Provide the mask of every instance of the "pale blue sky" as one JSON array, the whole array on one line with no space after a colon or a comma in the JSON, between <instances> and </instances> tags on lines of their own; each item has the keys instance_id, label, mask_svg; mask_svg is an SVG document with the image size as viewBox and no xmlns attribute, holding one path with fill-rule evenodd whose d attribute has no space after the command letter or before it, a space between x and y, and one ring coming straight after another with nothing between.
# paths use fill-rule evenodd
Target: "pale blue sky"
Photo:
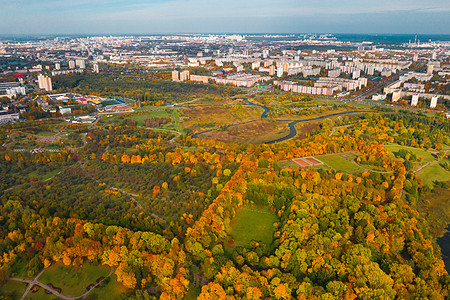
<instances>
[{"instance_id":1,"label":"pale blue sky","mask_svg":"<svg viewBox=\"0 0 450 300\"><path fill-rule=\"evenodd\" d=\"M356 33L401 33L450 34L450 0L379 0L373 1L359 0L327 0L315 1L291 0L113 0L0 0L0 34L55 34L152 33L228 32L257 33L274 32L305 33L309 32Z\"/></svg>"}]
</instances>

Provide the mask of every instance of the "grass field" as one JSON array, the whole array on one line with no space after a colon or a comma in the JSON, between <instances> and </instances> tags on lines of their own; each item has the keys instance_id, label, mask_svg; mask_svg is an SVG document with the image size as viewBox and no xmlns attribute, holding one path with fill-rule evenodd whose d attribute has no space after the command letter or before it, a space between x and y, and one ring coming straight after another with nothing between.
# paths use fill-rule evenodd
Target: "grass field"
<instances>
[{"instance_id":1,"label":"grass field","mask_svg":"<svg viewBox=\"0 0 450 300\"><path fill-rule=\"evenodd\" d=\"M233 220L231 226L231 235L233 238L236 246L244 246L249 244L253 240L264 242L268 247L271 244L273 235L273 223L277 221L276 215L268 211L267 207L245 206L238 211L236 216Z\"/></svg>"},{"instance_id":2,"label":"grass field","mask_svg":"<svg viewBox=\"0 0 450 300\"><path fill-rule=\"evenodd\" d=\"M400 150L400 149L404 149L412 152L418 157L416 158L423 157L424 159L422 164L424 164L430 161L434 161L435 159L431 153L425 150L417 148L407 146L395 145L386 145L385 148L394 154Z\"/></svg>"},{"instance_id":3,"label":"grass field","mask_svg":"<svg viewBox=\"0 0 450 300\"><path fill-rule=\"evenodd\" d=\"M12 299L20 299L27 287L25 283L16 281L9 280L5 282L6 283L0 285L0 296L8 297L8 296Z\"/></svg>"},{"instance_id":4,"label":"grass field","mask_svg":"<svg viewBox=\"0 0 450 300\"><path fill-rule=\"evenodd\" d=\"M347 160L340 155L338 154L331 154L329 155L324 155L315 157L315 158L324 163L330 167L338 171L349 173L353 173L362 172L363 170L361 167Z\"/></svg>"},{"instance_id":5,"label":"grass field","mask_svg":"<svg viewBox=\"0 0 450 300\"><path fill-rule=\"evenodd\" d=\"M127 118L135 120L137 122L137 126L143 126L144 124L145 119L147 119L157 117L171 117L169 113L164 110L156 110L143 114L135 114L125 117Z\"/></svg>"},{"instance_id":6,"label":"grass field","mask_svg":"<svg viewBox=\"0 0 450 300\"><path fill-rule=\"evenodd\" d=\"M56 169L54 170L44 174L40 174L36 171L30 172L28 175L28 177L33 177L37 178L42 181L45 180L46 180L54 176L63 170L61 169Z\"/></svg>"},{"instance_id":7,"label":"grass field","mask_svg":"<svg viewBox=\"0 0 450 300\"><path fill-rule=\"evenodd\" d=\"M110 277L110 279L106 284L99 288L97 288L93 290L89 293L87 298L92 299L96 299L100 300L102 299L115 300L119 300L123 299L121 295L130 291L120 283L118 282L117 281L117 277L114 273Z\"/></svg>"},{"instance_id":8,"label":"grass field","mask_svg":"<svg viewBox=\"0 0 450 300\"><path fill-rule=\"evenodd\" d=\"M11 277L16 277L24 279L31 279L28 275L26 266L28 263L28 261L20 261L12 266L11 269Z\"/></svg>"},{"instance_id":9,"label":"grass field","mask_svg":"<svg viewBox=\"0 0 450 300\"><path fill-rule=\"evenodd\" d=\"M291 160L284 160L282 161L278 161L278 165L282 168L288 167L289 168L298 168L299 166Z\"/></svg>"},{"instance_id":10,"label":"grass field","mask_svg":"<svg viewBox=\"0 0 450 300\"><path fill-rule=\"evenodd\" d=\"M49 300L62 299L52 294L46 294L44 288L40 287L39 288L38 292L34 293L33 294L30 290L28 293L26 297L24 298L27 300ZM19 298L16 299L20 299L20 296ZM17 298L12 298L15 299Z\"/></svg>"},{"instance_id":11,"label":"grass field","mask_svg":"<svg viewBox=\"0 0 450 300\"><path fill-rule=\"evenodd\" d=\"M103 116L100 122L106 124L111 124L120 123L125 119L131 119L136 121L137 122L137 126L143 126L144 124L144 120L147 119L155 117L171 117L170 113L169 113L165 110L166 109L153 107L155 109L144 113L137 114L133 114L126 116L124 116L120 114L113 114L113 115L109 117L107 116Z\"/></svg>"},{"instance_id":12,"label":"grass field","mask_svg":"<svg viewBox=\"0 0 450 300\"><path fill-rule=\"evenodd\" d=\"M54 136L56 133L57 132L47 131L41 131L43 132L39 132L38 136L39 134L39 136L48 137Z\"/></svg>"},{"instance_id":13,"label":"grass field","mask_svg":"<svg viewBox=\"0 0 450 300\"><path fill-rule=\"evenodd\" d=\"M184 131L182 127L181 127L179 123L180 123L180 119L179 114L177 109L173 109L172 117L173 117L175 129L177 131L184 133Z\"/></svg>"},{"instance_id":14,"label":"grass field","mask_svg":"<svg viewBox=\"0 0 450 300\"><path fill-rule=\"evenodd\" d=\"M102 276L106 277L109 273L109 268L106 266L95 266L85 263L81 268L76 268L58 263L52 266L48 269L40 276L39 281L45 284L52 283L53 285L62 289L62 294L69 296L78 296L84 293L88 285L95 282L96 279Z\"/></svg>"},{"instance_id":15,"label":"grass field","mask_svg":"<svg viewBox=\"0 0 450 300\"><path fill-rule=\"evenodd\" d=\"M424 168L420 170L416 173L422 181L426 184L430 186L433 186L433 181L446 181L450 180L450 172L445 169L441 166L440 165L441 162L449 161L450 161L450 160L443 160L440 162L438 161L432 163Z\"/></svg>"}]
</instances>

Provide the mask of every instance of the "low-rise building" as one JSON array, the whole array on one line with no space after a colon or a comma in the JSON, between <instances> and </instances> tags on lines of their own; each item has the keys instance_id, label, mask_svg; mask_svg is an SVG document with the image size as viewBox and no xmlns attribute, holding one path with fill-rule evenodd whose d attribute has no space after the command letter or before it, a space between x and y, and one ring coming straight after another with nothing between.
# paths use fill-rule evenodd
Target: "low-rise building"
<instances>
[{"instance_id":1,"label":"low-rise building","mask_svg":"<svg viewBox=\"0 0 450 300\"><path fill-rule=\"evenodd\" d=\"M20 116L19 112L7 111L0 111L0 123L2 124L11 122L15 122L20 120Z\"/></svg>"},{"instance_id":2,"label":"low-rise building","mask_svg":"<svg viewBox=\"0 0 450 300\"><path fill-rule=\"evenodd\" d=\"M67 114L71 114L72 112L70 107L67 107L59 106L59 111L62 115Z\"/></svg>"}]
</instances>

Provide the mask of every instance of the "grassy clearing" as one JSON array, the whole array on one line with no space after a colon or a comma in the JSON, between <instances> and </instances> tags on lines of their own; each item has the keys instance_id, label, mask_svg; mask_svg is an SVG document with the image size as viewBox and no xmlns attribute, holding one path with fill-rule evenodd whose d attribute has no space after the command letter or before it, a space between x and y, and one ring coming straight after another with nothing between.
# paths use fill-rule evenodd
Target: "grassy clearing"
<instances>
[{"instance_id":1,"label":"grassy clearing","mask_svg":"<svg viewBox=\"0 0 450 300\"><path fill-rule=\"evenodd\" d=\"M364 171L361 167L347 160L340 155L338 154L331 154L329 155L324 155L316 157L315 158L324 163L330 167L338 171L349 173L356 173Z\"/></svg>"},{"instance_id":2,"label":"grassy clearing","mask_svg":"<svg viewBox=\"0 0 450 300\"><path fill-rule=\"evenodd\" d=\"M418 205L418 210L424 218L428 219L430 233L436 238L443 237L445 233L449 234L446 229L448 226L448 220L450 220L450 189L439 188L435 188L433 193L428 194L419 198ZM450 263L446 266L450 268ZM450 242L448 246L450 249Z\"/></svg>"},{"instance_id":3,"label":"grassy clearing","mask_svg":"<svg viewBox=\"0 0 450 300\"><path fill-rule=\"evenodd\" d=\"M201 287L199 286L195 286L191 283L189 286L189 290L184 299L187 300L196 300L200 294L201 292Z\"/></svg>"},{"instance_id":4,"label":"grassy clearing","mask_svg":"<svg viewBox=\"0 0 450 300\"><path fill-rule=\"evenodd\" d=\"M11 280L9 280L2 284L0 286L0 296L8 297L8 296L12 299L20 299L27 287L25 283Z\"/></svg>"},{"instance_id":5,"label":"grassy clearing","mask_svg":"<svg viewBox=\"0 0 450 300\"><path fill-rule=\"evenodd\" d=\"M25 279L30 279L32 278L28 276L26 267L28 263L28 261L20 261L12 266L11 271L11 277L15 277Z\"/></svg>"},{"instance_id":6,"label":"grassy clearing","mask_svg":"<svg viewBox=\"0 0 450 300\"><path fill-rule=\"evenodd\" d=\"M171 117L169 112L167 112L165 108L157 108L153 107L154 109L144 113L136 114L131 114L126 116L121 114L113 114L113 115L109 117L107 116L103 116L101 120L98 122L105 124L116 124L121 123L125 119L131 119L136 121L137 122L137 126L143 126L144 124L144 120L147 119L157 117Z\"/></svg>"},{"instance_id":7,"label":"grassy clearing","mask_svg":"<svg viewBox=\"0 0 450 300\"><path fill-rule=\"evenodd\" d=\"M291 160L282 160L284 161L279 161L277 162L280 167L283 168L299 168L299 165L295 163Z\"/></svg>"},{"instance_id":8,"label":"grassy clearing","mask_svg":"<svg viewBox=\"0 0 450 300\"><path fill-rule=\"evenodd\" d=\"M27 296L24 298L27 300L47 300L62 299L52 294L47 294L45 293L45 289L41 287L39 287L39 289L36 293L28 292ZM18 297L17 299L19 299Z\"/></svg>"},{"instance_id":9,"label":"grassy clearing","mask_svg":"<svg viewBox=\"0 0 450 300\"><path fill-rule=\"evenodd\" d=\"M164 110L155 110L148 113L142 114L135 114L125 117L127 118L135 120L137 122L137 126L143 126L144 124L145 119L147 119L157 117L171 117L169 113Z\"/></svg>"},{"instance_id":10,"label":"grassy clearing","mask_svg":"<svg viewBox=\"0 0 450 300\"><path fill-rule=\"evenodd\" d=\"M127 288L122 285L121 283L117 282L117 276L113 273L110 278L110 280L105 280L108 282L102 284L100 288L97 288L93 290L88 294L87 298L92 299L96 299L100 300L102 299L115 300L119 300L123 299L121 295L130 292Z\"/></svg>"},{"instance_id":11,"label":"grassy clearing","mask_svg":"<svg viewBox=\"0 0 450 300\"><path fill-rule=\"evenodd\" d=\"M184 129L180 126L180 119L179 114L177 109L173 109L172 113L172 117L174 121L174 129L177 131L184 133Z\"/></svg>"},{"instance_id":12,"label":"grassy clearing","mask_svg":"<svg viewBox=\"0 0 450 300\"><path fill-rule=\"evenodd\" d=\"M46 180L54 176L63 170L59 168L57 169L56 169L44 174L40 174L36 171L30 172L28 175L29 179L31 177L37 178L42 181L45 180Z\"/></svg>"},{"instance_id":13,"label":"grassy clearing","mask_svg":"<svg viewBox=\"0 0 450 300\"><path fill-rule=\"evenodd\" d=\"M440 165L441 162L450 161L450 160L445 160L433 162L429 165L420 170L416 173L423 182L431 187L432 185L433 187L433 181L446 181L450 180L450 172L445 169L441 166Z\"/></svg>"},{"instance_id":14,"label":"grassy clearing","mask_svg":"<svg viewBox=\"0 0 450 300\"><path fill-rule=\"evenodd\" d=\"M95 283L96 279L102 276L106 277L109 273L109 268L106 266L94 266L87 263L78 268L67 266L60 263L54 265L47 270L40 276L39 281L45 284L52 283L53 285L62 289L62 294L69 296L77 296L82 294L87 290L85 289L90 283Z\"/></svg>"},{"instance_id":15,"label":"grassy clearing","mask_svg":"<svg viewBox=\"0 0 450 300\"><path fill-rule=\"evenodd\" d=\"M238 211L235 218L233 220L231 226L231 235L233 238L236 246L246 246L253 240L264 242L268 247L271 244L274 230L273 227L273 223L277 221L276 215L269 211L267 207L245 206Z\"/></svg>"},{"instance_id":16,"label":"grassy clearing","mask_svg":"<svg viewBox=\"0 0 450 300\"><path fill-rule=\"evenodd\" d=\"M423 149L416 148L407 146L395 145L386 145L385 148L394 154L400 150L403 149L413 152L417 157L417 158L422 157L424 158L423 163L424 164L430 161L434 161L435 159L431 153Z\"/></svg>"},{"instance_id":17,"label":"grassy clearing","mask_svg":"<svg viewBox=\"0 0 450 300\"><path fill-rule=\"evenodd\" d=\"M43 131L38 133L39 136L48 137L54 136L56 133L57 132Z\"/></svg>"}]
</instances>

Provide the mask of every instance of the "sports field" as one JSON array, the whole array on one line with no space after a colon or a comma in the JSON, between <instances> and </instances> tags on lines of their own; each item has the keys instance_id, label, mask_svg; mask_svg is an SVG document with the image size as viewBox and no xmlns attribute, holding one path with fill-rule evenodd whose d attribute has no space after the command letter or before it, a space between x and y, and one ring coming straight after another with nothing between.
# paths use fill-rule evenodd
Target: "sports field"
<instances>
[{"instance_id":1,"label":"sports field","mask_svg":"<svg viewBox=\"0 0 450 300\"><path fill-rule=\"evenodd\" d=\"M271 244L274 231L273 224L277 219L274 213L270 212L267 207L245 206L238 211L236 217L232 220L231 229L231 235L236 246L247 246L252 240L264 242L268 247Z\"/></svg>"}]
</instances>

